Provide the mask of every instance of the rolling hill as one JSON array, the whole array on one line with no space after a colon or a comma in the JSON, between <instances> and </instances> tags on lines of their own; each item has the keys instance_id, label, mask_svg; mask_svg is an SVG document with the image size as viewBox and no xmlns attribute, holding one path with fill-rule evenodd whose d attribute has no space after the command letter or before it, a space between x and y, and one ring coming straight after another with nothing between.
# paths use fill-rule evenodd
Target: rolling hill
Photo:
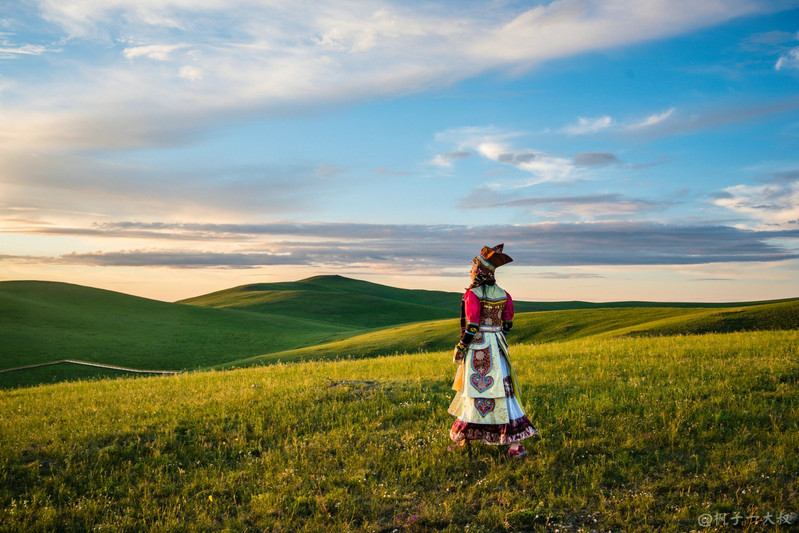
<instances>
[{"instance_id":1,"label":"rolling hill","mask_svg":"<svg viewBox=\"0 0 799 533\"><path fill-rule=\"evenodd\" d=\"M177 303L207 307L236 309L306 318L350 326L372 328L458 316L462 293L397 288L335 275L313 277L298 281L244 285L183 300ZM514 303L516 312L625 308L711 308L742 307L771 303L766 301L729 303L651 302L644 301L596 302L577 301L539 302L523 301L516 299Z\"/></svg>"},{"instance_id":2,"label":"rolling hill","mask_svg":"<svg viewBox=\"0 0 799 533\"><path fill-rule=\"evenodd\" d=\"M311 318L318 321L354 328L376 328L417 321L433 320L457 316L460 296L456 294L437 291L405 290L337 276L319 276L295 282L255 284L242 286L184 300L177 303L206 307L246 310L251 312L276 314L296 318Z\"/></svg>"},{"instance_id":3,"label":"rolling hill","mask_svg":"<svg viewBox=\"0 0 799 533\"><path fill-rule=\"evenodd\" d=\"M263 353L317 343L352 334L355 329L311 320L260 313L249 313L233 309L223 310L167 303L83 286L50 282L21 281L0 283L0 337L3 341L0 350L0 370L62 359L73 359L143 369L175 370L200 368ZM283 333L288 330L294 332L290 336Z\"/></svg>"},{"instance_id":4,"label":"rolling hill","mask_svg":"<svg viewBox=\"0 0 799 533\"><path fill-rule=\"evenodd\" d=\"M192 370L268 363L273 361L377 355L450 348L457 340L460 293L402 289L336 276L321 276L294 282L246 285L173 303L162 302L99 289L55 282L23 281L0 282L0 387L15 387L62 380L122 375L118 370L78 368L70 364L6 372L2 370L62 360L76 360L150 370ZM631 302L596 304L585 302L516 302L517 316L511 342L536 343L573 339L593 335L649 336L653 335L799 328L798 299L770 303L706 304ZM561 306L577 308L531 312L541 308L556 309Z\"/></svg>"},{"instance_id":5,"label":"rolling hill","mask_svg":"<svg viewBox=\"0 0 799 533\"><path fill-rule=\"evenodd\" d=\"M520 313L515 316L513 329L508 339L511 344L536 344L566 341L590 337L634 337L684 335L746 331L790 330L799 329L799 299L774 303L716 309L696 308L622 308L588 309ZM403 325L362 334L323 344L271 353L218 366L222 368L233 366L238 367L277 362L349 358L452 349L458 339L459 321L451 319L424 323Z\"/></svg>"}]
</instances>

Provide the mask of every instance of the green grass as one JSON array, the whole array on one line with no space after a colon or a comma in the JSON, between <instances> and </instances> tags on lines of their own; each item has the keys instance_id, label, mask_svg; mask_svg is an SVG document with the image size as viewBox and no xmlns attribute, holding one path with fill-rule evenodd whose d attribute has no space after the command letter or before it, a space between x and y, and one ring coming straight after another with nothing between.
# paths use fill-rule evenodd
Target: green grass
<instances>
[{"instance_id":1,"label":"green grass","mask_svg":"<svg viewBox=\"0 0 799 533\"><path fill-rule=\"evenodd\" d=\"M523 344L557 342L594 336L600 337L677 335L714 332L718 333L780 329L799 329L799 299L791 301L735 308L707 309L701 308L615 308L536 312L517 314L508 341ZM217 368L239 367L260 364L269 364L277 361L288 362L371 356L447 349L454 347L459 337L459 320L444 320L417 324L412 324L383 329L317 345L281 351L217 365Z\"/></svg>"},{"instance_id":2,"label":"green grass","mask_svg":"<svg viewBox=\"0 0 799 533\"><path fill-rule=\"evenodd\" d=\"M334 275L310 277L296 282L262 283L241 286L183 300L179 303L220 308L233 308L303 317L362 327L379 327L403 323L423 321L458 315L462 293L402 289ZM767 301L731 303L653 302L639 301L630 301L595 303L582 301L538 302L522 301L518 299L514 301L517 312L550 311L588 309L668 307L687 308L707 308L738 307L774 303Z\"/></svg>"},{"instance_id":3,"label":"green grass","mask_svg":"<svg viewBox=\"0 0 799 533\"><path fill-rule=\"evenodd\" d=\"M45 366L10 372L0 373L0 389L9 389L19 387L28 387L43 384L55 383L73 380L96 380L106 378L123 378L142 377L142 375L116 370L64 363Z\"/></svg>"},{"instance_id":4,"label":"green grass","mask_svg":"<svg viewBox=\"0 0 799 533\"><path fill-rule=\"evenodd\" d=\"M152 378L67 383L0 392L0 531L394 531L698 531L697 519L701 513L738 513L747 516L799 511L799 374L797 330L663 337L594 338L511 347L511 357L520 374L522 402L541 435L525 442L531 455L523 461L505 460L502 448L475 446L470 454L446 452L451 417L446 413L454 368L448 351L333 362L316 362ZM783 527L750 524L741 531L787 531Z\"/></svg>"},{"instance_id":5,"label":"green grass","mask_svg":"<svg viewBox=\"0 0 799 533\"><path fill-rule=\"evenodd\" d=\"M325 323L279 316L233 310L220 310L161 302L103 290L68 284L45 282L2 282L0 286L0 332L2 339L0 369L64 359L74 359L142 369L165 370L195 369L272 351L313 344L345 335L357 330Z\"/></svg>"},{"instance_id":6,"label":"green grass","mask_svg":"<svg viewBox=\"0 0 799 533\"><path fill-rule=\"evenodd\" d=\"M219 308L231 308L305 318L356 328L377 328L404 323L446 318L458 315L461 295L436 291L406 290L335 276L320 276L296 282L256 284L237 287L180 301L185 304Z\"/></svg>"},{"instance_id":7,"label":"green grass","mask_svg":"<svg viewBox=\"0 0 799 533\"><path fill-rule=\"evenodd\" d=\"M0 370L65 359L72 359L149 370L192 370L322 358L354 357L445 349L457 342L460 293L400 289L336 276L321 276L296 282L249 285L194 298L180 303L167 303L81 286L48 282L0 282ZM594 335L647 335L799 328L799 299L761 305L752 302L731 308L706 308L694 303L678 307L653 307L648 302L629 302L630 308L612 307L620 304L553 303L515 302L518 313L513 338L517 342L535 343L558 341ZM62 380L113 375L106 371L68 365L0 373L0 389ZM524 309L584 304L595 308L526 313Z\"/></svg>"}]
</instances>

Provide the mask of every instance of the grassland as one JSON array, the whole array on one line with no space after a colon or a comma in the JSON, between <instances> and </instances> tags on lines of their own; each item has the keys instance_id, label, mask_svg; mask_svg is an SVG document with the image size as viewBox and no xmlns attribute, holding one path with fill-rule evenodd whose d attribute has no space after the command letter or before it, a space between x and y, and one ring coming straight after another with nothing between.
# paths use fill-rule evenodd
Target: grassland
<instances>
[{"instance_id":1,"label":"grassland","mask_svg":"<svg viewBox=\"0 0 799 533\"><path fill-rule=\"evenodd\" d=\"M362 356L444 349L452 345L459 329L455 321L435 319L457 316L460 294L442 292L400 289L336 276L321 276L300 281L242 286L172 304L87 287L49 282L0 282L0 370L65 359L71 359L150 370L190 370L348 356ZM648 302L593 304L585 302L515 302L518 313L515 333L520 342L550 342L601 334L655 335L700 332L799 328L799 299L760 305L754 302L718 309L719 304L655 304ZM71 365L61 365L0 373L0 389L66 380L113 376L114 372ZM574 309L535 313L524 312L542 307L553 309L564 306ZM637 326L637 331L622 332L624 326Z\"/></svg>"},{"instance_id":2,"label":"grassland","mask_svg":"<svg viewBox=\"0 0 799 533\"><path fill-rule=\"evenodd\" d=\"M799 299L781 302L740 307L716 308L612 308L533 312L522 313L515 316L512 338L517 343L534 344L563 341L591 337L605 338L631 336L681 335L705 333L725 333L739 331L782 330L799 329ZM450 349L457 340L459 325L458 320L442 320L387 328L317 345L275 352L220 365L216 368L240 367L260 364L370 356Z\"/></svg>"},{"instance_id":3,"label":"grassland","mask_svg":"<svg viewBox=\"0 0 799 533\"><path fill-rule=\"evenodd\" d=\"M534 345L511 345L511 356L520 374L522 402L541 435L526 442L531 455L521 462L504 458L502 449L478 445L469 453L447 452L453 367L448 350L356 360L283 364L221 372L202 372L166 377L67 383L0 392L0 531L474 531L789 531L791 527L762 524L799 511L799 331L775 331L675 336L604 338L593 337ZM696 520L704 513L743 517L739 526L700 528Z\"/></svg>"},{"instance_id":4,"label":"grassland","mask_svg":"<svg viewBox=\"0 0 799 533\"><path fill-rule=\"evenodd\" d=\"M401 289L338 276L318 276L296 282L268 283L246 285L180 301L179 303L199 306L272 313L363 329L384 327L404 323L439 319L457 316L461 295L445 292Z\"/></svg>"},{"instance_id":5,"label":"grassland","mask_svg":"<svg viewBox=\"0 0 799 533\"><path fill-rule=\"evenodd\" d=\"M462 294L438 291L402 289L334 275L313 277L295 282L261 283L241 286L183 300L178 303L218 308L246 309L250 311L276 313L362 327L381 327L416 321L425 321L457 315ZM742 307L778 302L772 301L743 302L734 304L719 303L654 302L638 301L609 302L599 303L582 301L532 302L515 300L516 312L557 311L584 309L638 308L660 307L703 308Z\"/></svg>"},{"instance_id":6,"label":"grassland","mask_svg":"<svg viewBox=\"0 0 799 533\"><path fill-rule=\"evenodd\" d=\"M45 282L2 282L0 286L0 336L2 340L0 369L64 359L74 359L142 369L176 370L203 368L257 354L327 341L361 331L354 328L310 320L263 313L252 313L236 310L220 310L161 302L103 290L69 284ZM64 367L54 367L0 375L0 386L20 383L29 384L35 377L47 381L69 376L47 372L63 372ZM87 370L72 366L70 370L85 376ZM93 375L105 375L104 371L96 370Z\"/></svg>"}]
</instances>

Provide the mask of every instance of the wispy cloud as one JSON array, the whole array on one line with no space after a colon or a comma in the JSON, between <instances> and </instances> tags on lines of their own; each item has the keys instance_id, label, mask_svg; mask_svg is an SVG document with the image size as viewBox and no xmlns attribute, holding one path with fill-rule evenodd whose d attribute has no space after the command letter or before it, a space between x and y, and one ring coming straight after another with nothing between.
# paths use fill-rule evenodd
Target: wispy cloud
<instances>
[{"instance_id":1,"label":"wispy cloud","mask_svg":"<svg viewBox=\"0 0 799 533\"><path fill-rule=\"evenodd\" d=\"M607 117L604 122L599 119L579 119L578 123L560 130L565 133L578 134L597 133L605 131L617 133L622 132L653 137L683 134L721 126L728 124L753 120L762 117L794 110L799 108L799 98L789 97L781 100L756 102L746 101L728 101L693 112L689 110L678 110L674 107L651 114L643 118L617 121ZM799 68L799 48L786 54L780 68L788 69Z\"/></svg>"},{"instance_id":2,"label":"wispy cloud","mask_svg":"<svg viewBox=\"0 0 799 533\"><path fill-rule=\"evenodd\" d=\"M61 49L45 46L28 44L15 46L1 40L0 41L0 59L4 59L15 58L21 56L39 55L50 52L59 52Z\"/></svg>"},{"instance_id":3,"label":"wispy cloud","mask_svg":"<svg viewBox=\"0 0 799 533\"><path fill-rule=\"evenodd\" d=\"M605 152L586 152L577 154L574 158L574 163L579 166L594 167L615 164L620 164L621 162L614 154Z\"/></svg>"},{"instance_id":4,"label":"wispy cloud","mask_svg":"<svg viewBox=\"0 0 799 533\"><path fill-rule=\"evenodd\" d=\"M601 117L592 119L579 117L577 123L564 127L562 131L571 135L580 135L596 133L611 126L613 122L612 118L606 115Z\"/></svg>"},{"instance_id":5,"label":"wispy cloud","mask_svg":"<svg viewBox=\"0 0 799 533\"><path fill-rule=\"evenodd\" d=\"M741 48L747 51L754 52L769 52L779 48L799 38L798 34L794 32L788 32L777 30L767 32L763 32L750 35L741 42Z\"/></svg>"},{"instance_id":6,"label":"wispy cloud","mask_svg":"<svg viewBox=\"0 0 799 533\"><path fill-rule=\"evenodd\" d=\"M144 57L155 60L166 61L170 59L170 55L176 50L186 47L188 45L180 43L182 44L164 45L150 45L125 48L122 52L125 57L129 59L133 59L139 57Z\"/></svg>"},{"instance_id":7,"label":"wispy cloud","mask_svg":"<svg viewBox=\"0 0 799 533\"><path fill-rule=\"evenodd\" d=\"M203 79L207 73L205 71L199 68L188 65L182 66L179 71L179 74L181 78L192 81L197 81Z\"/></svg>"},{"instance_id":8,"label":"wispy cloud","mask_svg":"<svg viewBox=\"0 0 799 533\"><path fill-rule=\"evenodd\" d=\"M452 168L453 162L459 159L463 159L472 156L471 152L463 150L457 150L459 151L454 151L438 154L432 159L431 163L432 165L444 168Z\"/></svg>"},{"instance_id":9,"label":"wispy cloud","mask_svg":"<svg viewBox=\"0 0 799 533\"><path fill-rule=\"evenodd\" d=\"M482 35L476 41L475 52L498 57L508 61L522 61L531 62L543 58L561 57L589 49L599 50L618 46L631 40L646 40L663 37L684 31L689 27L698 27L712 19L735 17L764 7L749 3L708 0L700 4L684 0L669 2L660 1L646 2L622 1L617 3L566 1L533 7L498 28L488 28L487 35Z\"/></svg>"},{"instance_id":10,"label":"wispy cloud","mask_svg":"<svg viewBox=\"0 0 799 533\"><path fill-rule=\"evenodd\" d=\"M709 129L717 128L731 124L755 120L768 116L787 112L799 109L799 97L787 97L778 100L754 102L750 101L725 101L694 112L672 108L663 112L651 115L640 121L632 123L625 127L626 131L637 136L657 137L686 134Z\"/></svg>"},{"instance_id":11,"label":"wispy cloud","mask_svg":"<svg viewBox=\"0 0 799 533\"><path fill-rule=\"evenodd\" d=\"M435 156L433 163L449 168L455 160L464 158L474 153L496 163L511 166L530 174L533 178L514 183L505 184L501 188L518 188L549 181L562 181L571 178L575 165L570 159L530 148L517 148L510 143L509 139L522 136L521 132L504 131L492 126L472 127L450 129L436 135L437 142L457 147L455 151L444 152Z\"/></svg>"},{"instance_id":12,"label":"wispy cloud","mask_svg":"<svg viewBox=\"0 0 799 533\"><path fill-rule=\"evenodd\" d=\"M658 201L630 198L617 193L606 193L570 196L548 196L526 197L515 194L505 194L483 187L474 190L460 201L460 207L468 209L484 209L498 207L515 207L531 211L538 215L550 218L591 220L597 217L610 217L617 218L623 215L631 215L669 205L670 202L663 200Z\"/></svg>"},{"instance_id":13,"label":"wispy cloud","mask_svg":"<svg viewBox=\"0 0 799 533\"><path fill-rule=\"evenodd\" d=\"M28 43L23 43L15 42L16 35L12 33L0 31L0 59L20 59L29 56L37 56L48 53L54 53L63 52L61 44L57 46L53 44L48 45ZM6 25L13 27L8 21L0 18L0 28Z\"/></svg>"},{"instance_id":14,"label":"wispy cloud","mask_svg":"<svg viewBox=\"0 0 799 533\"><path fill-rule=\"evenodd\" d=\"M786 229L799 229L799 171L779 172L771 177L770 183L759 185L737 185L728 187L717 193L713 197L714 204L731 210L753 220L757 227L765 229L781 228Z\"/></svg>"},{"instance_id":15,"label":"wispy cloud","mask_svg":"<svg viewBox=\"0 0 799 533\"><path fill-rule=\"evenodd\" d=\"M237 113L248 116L307 111L310 106L335 105L357 99L392 96L450 84L493 69L522 69L556 58L663 38L772 8L745 0L707 0L698 4L689 0L619 1L611 3L567 0L520 10L513 3L457 10L456 15L444 5L395 3L382 0L348 3L324 0L305 6L290 1L218 0L67 1L34 0L30 16L42 16L49 24L51 33L61 32L65 53L87 49L86 43L119 50L117 62L104 53L88 60L81 69L56 68L39 80L29 80L14 88L14 108L4 105L0 136L25 146L94 149L139 146L153 138L141 132L157 132L162 127L193 130ZM42 53L42 47L9 47L8 53ZM108 124L130 123L136 127L115 132ZM114 41L120 35L136 35L136 42ZM52 93L52 81L60 78L60 91ZM71 127L77 118L81 128ZM590 127L603 127L601 120Z\"/></svg>"},{"instance_id":16,"label":"wispy cloud","mask_svg":"<svg viewBox=\"0 0 799 533\"><path fill-rule=\"evenodd\" d=\"M558 272L543 272L535 275L535 277L542 279L600 279L605 277L605 276L593 273L580 273Z\"/></svg>"},{"instance_id":17,"label":"wispy cloud","mask_svg":"<svg viewBox=\"0 0 799 533\"><path fill-rule=\"evenodd\" d=\"M562 181L570 178L574 169L574 165L569 159L552 155L541 151L530 149L518 149L506 144L487 140L477 145L477 151L486 158L496 162L512 166L529 173L534 176L534 180L528 180L516 185L516 187L525 187L535 183L551 181Z\"/></svg>"},{"instance_id":18,"label":"wispy cloud","mask_svg":"<svg viewBox=\"0 0 799 533\"><path fill-rule=\"evenodd\" d=\"M741 44L741 48L747 51L756 53L766 56L776 56L777 59L774 65L775 70L794 70L799 69L799 46L796 46L796 42L799 41L799 32L788 32L776 30L772 31L754 34L743 40Z\"/></svg>"},{"instance_id":19,"label":"wispy cloud","mask_svg":"<svg viewBox=\"0 0 799 533\"><path fill-rule=\"evenodd\" d=\"M799 70L799 46L788 51L784 54L780 56L775 65L775 70L779 71L782 70Z\"/></svg>"},{"instance_id":20,"label":"wispy cloud","mask_svg":"<svg viewBox=\"0 0 799 533\"><path fill-rule=\"evenodd\" d=\"M162 216L166 212L178 217L233 216L248 218L267 211L276 217L288 211L310 209L330 192L333 181L318 179L319 172L330 177L342 169L334 166L243 165L232 164L216 166L188 163L178 170L141 162L112 162L82 155L16 153L0 149L0 173L3 185L3 201L16 205L36 205L41 213L57 213L69 205L71 210L109 216L136 216L148 219Z\"/></svg>"},{"instance_id":21,"label":"wispy cloud","mask_svg":"<svg viewBox=\"0 0 799 533\"><path fill-rule=\"evenodd\" d=\"M408 176L415 175L417 172L391 170L381 167L375 169L375 172L378 174L390 176Z\"/></svg>"},{"instance_id":22,"label":"wispy cloud","mask_svg":"<svg viewBox=\"0 0 799 533\"><path fill-rule=\"evenodd\" d=\"M634 131L650 127L661 123L668 119L674 112L676 108L671 108L660 113L654 114L647 117L642 121L630 124L626 127L627 130Z\"/></svg>"}]
</instances>

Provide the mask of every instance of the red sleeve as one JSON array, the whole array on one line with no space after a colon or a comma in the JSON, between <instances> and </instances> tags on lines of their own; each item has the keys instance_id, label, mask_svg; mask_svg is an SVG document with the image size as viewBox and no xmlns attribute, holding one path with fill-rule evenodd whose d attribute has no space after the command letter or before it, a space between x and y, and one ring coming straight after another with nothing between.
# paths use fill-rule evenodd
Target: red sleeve
<instances>
[{"instance_id":1,"label":"red sleeve","mask_svg":"<svg viewBox=\"0 0 799 533\"><path fill-rule=\"evenodd\" d=\"M467 323L478 324L480 323L480 314L481 308L479 299L472 290L468 290L464 296L466 319Z\"/></svg>"},{"instance_id":2,"label":"red sleeve","mask_svg":"<svg viewBox=\"0 0 799 533\"><path fill-rule=\"evenodd\" d=\"M506 305L501 316L502 320L507 321L512 321L514 314L514 308L513 301L510 294L506 292L507 300Z\"/></svg>"}]
</instances>

